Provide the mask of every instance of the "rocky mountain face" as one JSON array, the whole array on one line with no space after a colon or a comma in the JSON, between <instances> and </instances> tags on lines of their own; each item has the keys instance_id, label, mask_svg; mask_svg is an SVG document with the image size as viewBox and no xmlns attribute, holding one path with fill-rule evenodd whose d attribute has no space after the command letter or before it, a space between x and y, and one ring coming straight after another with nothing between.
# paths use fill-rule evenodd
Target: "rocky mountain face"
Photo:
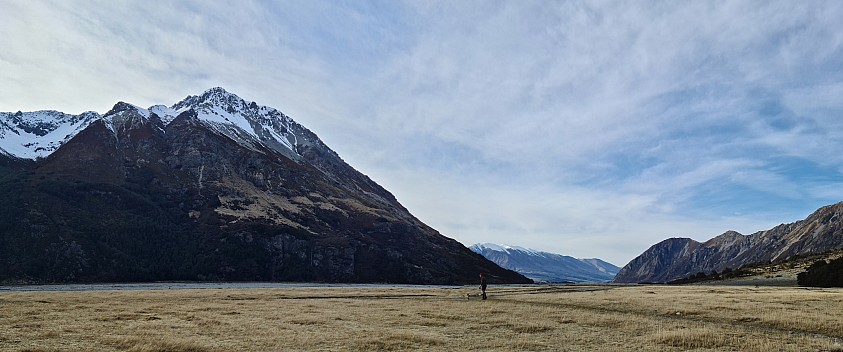
<instances>
[{"instance_id":1,"label":"rocky mountain face","mask_svg":"<svg viewBox=\"0 0 843 352\"><path fill-rule=\"evenodd\" d=\"M190 96L170 107L158 105L145 109L121 102L103 115L91 111L76 116L52 111L0 113L0 282L55 282L189 280L373 282L441 284L474 283L478 272L492 273L500 282L523 283L530 280L512 271L503 269L417 220L386 190L344 162L314 134L276 109L248 102L218 87L197 96Z\"/></svg>"},{"instance_id":2,"label":"rocky mountain face","mask_svg":"<svg viewBox=\"0 0 843 352\"><path fill-rule=\"evenodd\" d=\"M596 282L606 282L612 279L620 269L616 266L599 259L579 259L567 256L514 246L499 245L488 243L482 243L468 247L473 251L480 254L504 268L514 270L535 281L542 282L562 282L573 283Z\"/></svg>"},{"instance_id":3,"label":"rocky mountain face","mask_svg":"<svg viewBox=\"0 0 843 352\"><path fill-rule=\"evenodd\" d=\"M656 244L622 268L613 281L620 283L655 282L666 282L694 275L700 272L707 273L714 271L721 272L726 268L737 269L750 264L777 262L798 255L807 255L818 254L843 247L843 203L822 207L805 219L791 224L783 224L766 231L762 231L749 235L743 235L732 230L702 243L686 238L672 238Z\"/></svg>"}]
</instances>

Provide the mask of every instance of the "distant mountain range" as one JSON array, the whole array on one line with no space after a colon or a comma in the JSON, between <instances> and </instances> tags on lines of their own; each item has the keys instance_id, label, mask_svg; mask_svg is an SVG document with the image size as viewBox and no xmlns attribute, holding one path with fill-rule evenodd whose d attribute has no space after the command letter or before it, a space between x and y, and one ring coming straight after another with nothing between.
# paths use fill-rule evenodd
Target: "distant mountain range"
<instances>
[{"instance_id":1,"label":"distant mountain range","mask_svg":"<svg viewBox=\"0 0 843 352\"><path fill-rule=\"evenodd\" d=\"M573 283L596 282L605 282L611 280L621 270L616 266L599 259L579 259L568 256L540 251L516 246L500 245L489 243L482 243L468 247L473 251L480 254L504 268L516 271L537 282L568 282Z\"/></svg>"},{"instance_id":2,"label":"distant mountain range","mask_svg":"<svg viewBox=\"0 0 843 352\"><path fill-rule=\"evenodd\" d=\"M689 238L671 238L654 245L623 267L613 281L618 283L667 282L701 273L722 272L727 269L738 269L750 264L770 263L784 260L797 256L818 254L837 249L843 248L843 202L821 208L803 220L788 224L783 224L766 231L762 231L749 235L743 235L734 231L729 231L702 243Z\"/></svg>"},{"instance_id":3,"label":"distant mountain range","mask_svg":"<svg viewBox=\"0 0 843 352\"><path fill-rule=\"evenodd\" d=\"M189 280L361 282L439 284L474 283L478 272L487 272L499 282L524 283L531 281L521 275L498 266L419 221L386 190L342 160L312 132L278 110L243 99L218 87L168 106L160 105L144 108L120 101L107 113L87 112L77 115L48 111L0 113L0 282L60 282Z\"/></svg>"}]
</instances>

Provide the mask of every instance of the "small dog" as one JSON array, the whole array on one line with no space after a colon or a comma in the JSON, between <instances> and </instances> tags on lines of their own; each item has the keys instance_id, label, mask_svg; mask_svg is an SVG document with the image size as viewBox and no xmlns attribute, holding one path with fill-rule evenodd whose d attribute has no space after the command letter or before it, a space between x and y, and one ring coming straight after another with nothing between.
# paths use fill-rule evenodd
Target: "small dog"
<instances>
[{"instance_id":1,"label":"small dog","mask_svg":"<svg viewBox=\"0 0 843 352\"><path fill-rule=\"evenodd\" d=\"M466 300L470 300L472 297L484 299L486 298L482 296L484 295L479 293L477 294L466 293L465 296Z\"/></svg>"}]
</instances>

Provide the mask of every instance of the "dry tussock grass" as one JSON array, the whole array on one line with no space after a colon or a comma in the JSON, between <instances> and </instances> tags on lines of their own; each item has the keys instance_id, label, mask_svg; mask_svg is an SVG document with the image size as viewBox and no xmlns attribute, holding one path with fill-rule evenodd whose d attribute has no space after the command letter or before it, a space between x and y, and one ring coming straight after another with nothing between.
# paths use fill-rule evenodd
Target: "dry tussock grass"
<instances>
[{"instance_id":1,"label":"dry tussock grass","mask_svg":"<svg viewBox=\"0 0 843 352\"><path fill-rule=\"evenodd\" d=\"M465 299L465 294L475 289L365 289L349 288L64 292L30 292L0 293L0 351L48 351L71 350L102 351L255 351L264 350L387 351L410 350L443 351L465 350L600 351L637 350L660 351L842 351L843 319L836 313L843 309L843 290L697 286L681 287L657 286L605 287L562 286L554 287L497 288L487 301Z\"/></svg>"}]
</instances>

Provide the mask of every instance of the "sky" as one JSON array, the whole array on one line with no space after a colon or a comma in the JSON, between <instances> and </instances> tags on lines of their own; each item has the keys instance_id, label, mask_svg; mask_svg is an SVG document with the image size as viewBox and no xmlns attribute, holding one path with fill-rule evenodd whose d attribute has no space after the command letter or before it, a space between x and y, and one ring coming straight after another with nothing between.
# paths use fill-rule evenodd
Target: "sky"
<instances>
[{"instance_id":1,"label":"sky","mask_svg":"<svg viewBox=\"0 0 843 352\"><path fill-rule=\"evenodd\" d=\"M843 1L389 1L222 1L0 0L0 111L57 110L73 114L91 110L104 113L119 100L139 105L171 104L216 86L262 105L277 108L311 130L350 164L392 192L414 215L443 234L467 245L488 242L521 246L578 257L597 257L622 266L661 239L684 236L703 241L729 230L748 234L805 218L817 208L843 200Z\"/></svg>"}]
</instances>

